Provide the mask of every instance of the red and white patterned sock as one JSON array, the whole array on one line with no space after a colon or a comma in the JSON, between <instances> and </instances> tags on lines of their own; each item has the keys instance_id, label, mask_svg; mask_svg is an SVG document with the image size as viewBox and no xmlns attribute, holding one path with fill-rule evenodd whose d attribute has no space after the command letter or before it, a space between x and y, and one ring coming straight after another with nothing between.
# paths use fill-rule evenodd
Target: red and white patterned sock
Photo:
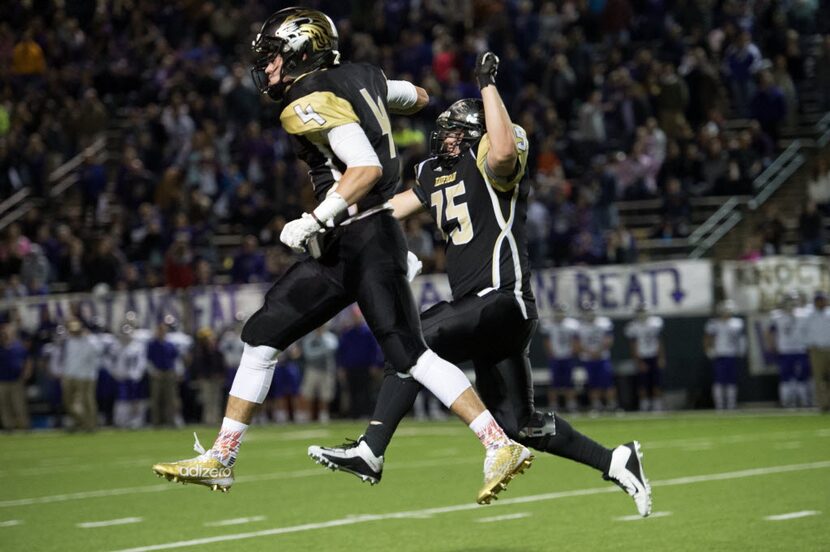
<instances>
[{"instance_id":1,"label":"red and white patterned sock","mask_svg":"<svg viewBox=\"0 0 830 552\"><path fill-rule=\"evenodd\" d=\"M483 445L488 450L496 449L511 443L509 438L498 424L492 415L489 410L484 410L469 426L477 436Z\"/></svg>"},{"instance_id":2,"label":"red and white patterned sock","mask_svg":"<svg viewBox=\"0 0 830 552\"><path fill-rule=\"evenodd\" d=\"M249 425L224 417L220 431L212 447L207 453L227 467L232 467L235 462L245 433Z\"/></svg>"}]
</instances>

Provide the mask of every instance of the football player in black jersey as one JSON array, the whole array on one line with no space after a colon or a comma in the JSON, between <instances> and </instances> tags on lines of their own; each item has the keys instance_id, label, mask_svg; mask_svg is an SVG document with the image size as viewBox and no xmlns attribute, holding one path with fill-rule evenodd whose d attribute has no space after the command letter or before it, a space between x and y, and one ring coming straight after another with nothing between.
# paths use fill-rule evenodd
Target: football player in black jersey
<instances>
[{"instance_id":1,"label":"football player in black jersey","mask_svg":"<svg viewBox=\"0 0 830 552\"><path fill-rule=\"evenodd\" d=\"M529 447L584 463L600 471L606 479L613 481L634 498L639 514L646 517L651 511L651 490L642 468L640 445L635 441L609 450L573 429L570 424L555 413L536 411L528 352L537 324L537 310L530 284L525 221L530 183L525 177L529 143L524 129L512 123L494 83L499 59L489 51L479 57L476 68L482 99L458 100L439 116L430 144L433 156L416 166L417 186L393 197L394 214L400 220L423 210L429 210L446 240L446 268L454 301L439 303L421 314L423 329L428 346L452 362L473 361L476 374L476 385L481 397L510 436ZM363 438L377 458L382 456L400 420L407 414L421 388L418 382L386 374L372 419ZM347 453L345 449L310 447L336 466Z\"/></svg>"},{"instance_id":2,"label":"football player in black jersey","mask_svg":"<svg viewBox=\"0 0 830 552\"><path fill-rule=\"evenodd\" d=\"M267 395L278 353L356 301L389 363L399 373L420 382L469 425L485 446L485 483L477 499L486 502L533 460L528 449L508 438L473 389L463 372L431 351L423 339L418 312L407 279L407 250L404 235L389 203L399 182L400 168L388 114L415 112L428 102L426 92L405 81L388 81L380 68L367 64L340 64L336 28L326 14L306 8L286 8L269 17L252 45L258 59L252 73L259 89L281 104L280 124L293 138L298 156L308 164L318 207L285 225L279 239L296 251L313 254L291 266L266 294L262 308L248 319L240 335L246 346L234 380L220 434L207 452L197 442L197 458L153 466L154 472L171 480L196 483L225 491L233 482L232 467L255 408ZM382 458L373 458L365 442L353 445L353 464L340 466L375 484L379 478L368 472L367 465L382 463Z\"/></svg>"}]
</instances>

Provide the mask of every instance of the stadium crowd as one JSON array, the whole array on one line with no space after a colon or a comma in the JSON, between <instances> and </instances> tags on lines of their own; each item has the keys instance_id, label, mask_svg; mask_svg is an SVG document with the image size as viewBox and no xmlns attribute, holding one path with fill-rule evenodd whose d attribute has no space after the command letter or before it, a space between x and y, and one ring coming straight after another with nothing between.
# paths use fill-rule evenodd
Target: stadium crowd
<instances>
[{"instance_id":1,"label":"stadium crowd","mask_svg":"<svg viewBox=\"0 0 830 552\"><path fill-rule=\"evenodd\" d=\"M798 96L810 72L817 80L824 104L830 108L830 37L826 34L815 58L806 54L806 38L828 30L828 11L812 1L730 0L724 2L607 0L523 2L307 2L330 13L338 24L343 59L381 64L388 75L417 81L430 92L431 104L415 117L394 119L394 137L402 155L405 184L412 185L412 163L427 156L430 129L437 114L453 100L478 94L470 72L477 52L489 47L501 56L500 90L515 120L526 129L532 142L529 172L535 188L528 215L533 266L630 262L638 258L636 239L618 220L616 200L656 198L664 205L650 238L682 237L690 232L690 197L750 193L753 180L775 155L780 130L798 119ZM287 135L278 127L276 105L265 100L251 83L247 46L257 25L277 2L100 2L38 0L10 5L0 26L0 199L27 185L36 197L49 198L49 172L109 132L106 152L86 156L71 194L47 201L4 230L0 242L0 292L7 298L58 290L125 289L160 286L182 288L224 280L239 283L272 280L293 260L278 238L284 222L300 214L311 197L305 169L290 152ZM424 261L426 270L442 270L442 250L427 217L406 224L411 247ZM801 223L805 253L824 243L815 233L813 211L806 209ZM222 233L244 236L236 249L223 248L216 238ZM733 117L749 118L746 125L733 129L725 123ZM826 206L826 182L815 189Z\"/></svg>"}]
</instances>

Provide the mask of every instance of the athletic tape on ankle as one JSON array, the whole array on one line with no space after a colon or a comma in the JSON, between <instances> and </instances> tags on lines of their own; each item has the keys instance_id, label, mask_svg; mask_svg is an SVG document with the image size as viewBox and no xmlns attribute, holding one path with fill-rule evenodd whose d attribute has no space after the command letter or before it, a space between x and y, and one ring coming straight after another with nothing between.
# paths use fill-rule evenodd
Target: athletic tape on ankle
<instances>
[{"instance_id":1,"label":"athletic tape on ankle","mask_svg":"<svg viewBox=\"0 0 830 552\"><path fill-rule=\"evenodd\" d=\"M410 369L410 373L416 381L420 383L436 396L448 409L462 393L471 386L470 381L458 367L441 358L429 348L419 358L415 366Z\"/></svg>"},{"instance_id":2,"label":"athletic tape on ankle","mask_svg":"<svg viewBox=\"0 0 830 552\"><path fill-rule=\"evenodd\" d=\"M270 387L279 350L266 346L252 346L245 344L239 368L236 374L229 394L247 401L261 404L266 397Z\"/></svg>"}]
</instances>

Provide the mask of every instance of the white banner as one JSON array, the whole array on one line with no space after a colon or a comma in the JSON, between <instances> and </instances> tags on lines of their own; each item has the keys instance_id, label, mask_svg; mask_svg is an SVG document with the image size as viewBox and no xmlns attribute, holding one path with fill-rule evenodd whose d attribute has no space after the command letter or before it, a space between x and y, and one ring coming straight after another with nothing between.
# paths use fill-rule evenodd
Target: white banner
<instances>
[{"instance_id":1,"label":"white banner","mask_svg":"<svg viewBox=\"0 0 830 552\"><path fill-rule=\"evenodd\" d=\"M23 329L34 331L47 320L60 325L74 313L111 331L116 331L125 320L127 312L135 312L137 325L144 328L152 328L166 316L171 315L181 322L185 331L195 332L198 328L207 327L219 331L234 323L237 316L247 318L262 305L263 296L268 285L236 285L194 288L184 291L174 291L162 288L113 293L104 295L78 294L41 296L15 300L0 304L0 310L12 309Z\"/></svg>"},{"instance_id":2,"label":"white banner","mask_svg":"<svg viewBox=\"0 0 830 552\"><path fill-rule=\"evenodd\" d=\"M725 298L731 299L736 302L739 312L748 313L767 311L777 307L782 294L796 290L809 300L816 290L830 288L830 262L827 258L810 256L796 257L775 256L762 258L756 261L722 261L722 283Z\"/></svg>"},{"instance_id":3,"label":"white banner","mask_svg":"<svg viewBox=\"0 0 830 552\"><path fill-rule=\"evenodd\" d=\"M596 301L600 314L615 317L630 317L638 304L645 302L653 312L666 316L707 315L712 309L712 274L710 262L705 260L596 267L539 270L534 273L532 280L540 316L550 316L556 303L564 303L575 313L584 301ZM141 327L152 328L167 315L175 316L182 324L185 331L195 332L198 328L209 327L218 331L232 324L236 317L247 318L261 306L268 284L215 286L178 291L162 288L100 295L82 294L39 296L0 303L0 310L12 309L24 329L35 331L46 319L61 325L73 312L112 331L116 331L126 318L127 312L134 312ZM443 300L452 300L446 274L418 276L412 286L415 299L421 311Z\"/></svg>"},{"instance_id":4,"label":"white banner","mask_svg":"<svg viewBox=\"0 0 830 552\"><path fill-rule=\"evenodd\" d=\"M712 265L709 260L684 260L684 261L553 269L533 271L532 284L541 317L551 316L554 304L565 303L572 313L579 312L579 306L587 301L596 301L600 315L623 318L631 317L635 307L644 302L652 312L665 316L710 315L713 304L713 286ZM413 286L416 301L423 310L442 300L450 300L451 294L445 275L425 275L417 278Z\"/></svg>"}]
</instances>

